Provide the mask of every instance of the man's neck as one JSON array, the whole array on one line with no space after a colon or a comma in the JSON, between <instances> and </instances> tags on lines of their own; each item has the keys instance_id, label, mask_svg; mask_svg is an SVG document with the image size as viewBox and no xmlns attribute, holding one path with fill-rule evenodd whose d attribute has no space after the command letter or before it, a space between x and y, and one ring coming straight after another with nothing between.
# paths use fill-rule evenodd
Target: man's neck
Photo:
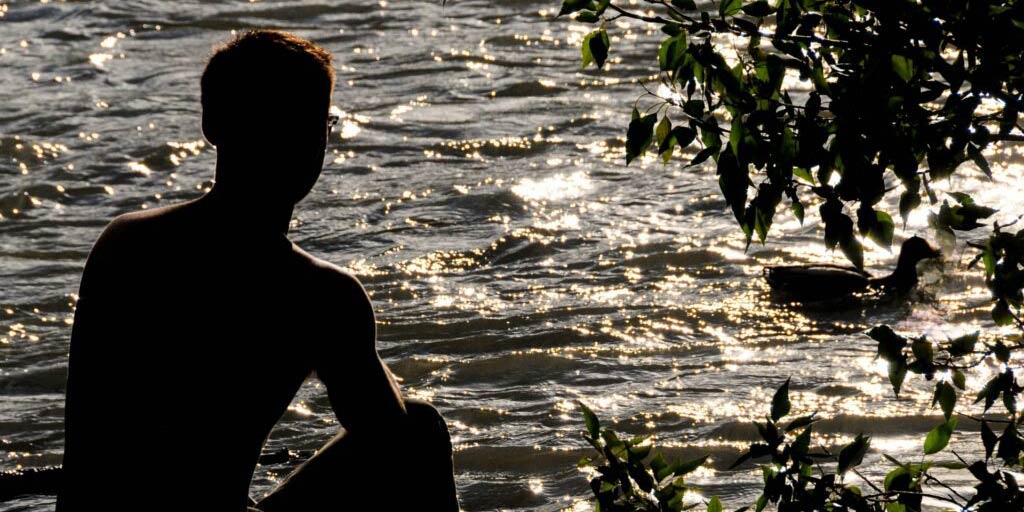
<instances>
[{"instance_id":1,"label":"man's neck","mask_svg":"<svg viewBox=\"0 0 1024 512\"><path fill-rule=\"evenodd\" d=\"M215 182L211 190L198 201L224 231L225 236L258 242L267 241L286 241L294 207L286 204L267 201L243 187L237 187L230 183Z\"/></svg>"}]
</instances>

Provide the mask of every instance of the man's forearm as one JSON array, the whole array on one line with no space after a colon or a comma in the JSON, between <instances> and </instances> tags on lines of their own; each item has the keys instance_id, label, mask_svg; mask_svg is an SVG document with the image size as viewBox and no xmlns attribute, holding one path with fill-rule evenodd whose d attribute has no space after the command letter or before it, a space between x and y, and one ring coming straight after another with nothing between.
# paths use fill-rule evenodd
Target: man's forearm
<instances>
[{"instance_id":1,"label":"man's forearm","mask_svg":"<svg viewBox=\"0 0 1024 512\"><path fill-rule=\"evenodd\" d=\"M392 431L401 427L406 421L406 411L400 388L394 375L375 352L364 368L365 372L351 372L349 382L340 386L328 384L328 394L333 408L339 420L348 431L364 433L370 435Z\"/></svg>"}]
</instances>

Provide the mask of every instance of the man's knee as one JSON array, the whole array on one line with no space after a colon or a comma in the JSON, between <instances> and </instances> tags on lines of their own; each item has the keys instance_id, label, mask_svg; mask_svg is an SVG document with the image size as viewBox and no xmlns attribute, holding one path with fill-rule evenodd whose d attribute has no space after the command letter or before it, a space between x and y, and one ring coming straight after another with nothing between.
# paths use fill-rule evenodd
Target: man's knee
<instances>
[{"instance_id":1,"label":"man's knee","mask_svg":"<svg viewBox=\"0 0 1024 512\"><path fill-rule=\"evenodd\" d=\"M428 402L420 399L405 399L405 404L410 427L417 432L428 437L431 442L441 442L450 453L451 450L451 443L449 431L445 420L438 410Z\"/></svg>"}]
</instances>

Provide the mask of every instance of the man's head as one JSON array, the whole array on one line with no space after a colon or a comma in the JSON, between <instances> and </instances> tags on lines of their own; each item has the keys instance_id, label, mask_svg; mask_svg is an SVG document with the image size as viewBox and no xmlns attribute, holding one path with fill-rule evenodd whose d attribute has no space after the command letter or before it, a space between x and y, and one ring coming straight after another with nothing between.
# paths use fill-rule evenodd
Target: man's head
<instances>
[{"instance_id":1,"label":"man's head","mask_svg":"<svg viewBox=\"0 0 1024 512\"><path fill-rule=\"evenodd\" d=\"M329 130L327 122L334 82L331 53L307 40L283 32L268 30L255 30L242 34L215 50L206 67L201 80L204 135L217 148L219 156L241 164L240 168L223 169L218 165L218 180L245 184L246 190L274 192L281 198L296 203L312 188L321 170ZM248 173L269 173L273 175L238 175Z\"/></svg>"}]
</instances>

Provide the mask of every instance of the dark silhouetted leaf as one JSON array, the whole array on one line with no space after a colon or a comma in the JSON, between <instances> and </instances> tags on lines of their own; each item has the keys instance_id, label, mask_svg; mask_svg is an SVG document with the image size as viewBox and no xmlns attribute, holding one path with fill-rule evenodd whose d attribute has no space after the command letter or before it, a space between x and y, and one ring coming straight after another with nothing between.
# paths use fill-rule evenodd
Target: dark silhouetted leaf
<instances>
[{"instance_id":1,"label":"dark silhouetted leaf","mask_svg":"<svg viewBox=\"0 0 1024 512\"><path fill-rule=\"evenodd\" d=\"M559 16L579 11L587 8L592 2L592 0L564 0L560 11L558 15Z\"/></svg>"},{"instance_id":2,"label":"dark silhouetted leaf","mask_svg":"<svg viewBox=\"0 0 1024 512\"><path fill-rule=\"evenodd\" d=\"M742 7L742 10L745 14L756 17L763 17L771 14L775 11L766 0L758 0L754 2Z\"/></svg>"},{"instance_id":3,"label":"dark silhouetted leaf","mask_svg":"<svg viewBox=\"0 0 1024 512\"><path fill-rule=\"evenodd\" d=\"M1009 422L1000 438L997 452L997 456L1009 465L1016 465L1019 461L1021 449L1021 443L1017 433L1014 422Z\"/></svg>"},{"instance_id":4,"label":"dark silhouetted leaf","mask_svg":"<svg viewBox=\"0 0 1024 512\"><path fill-rule=\"evenodd\" d=\"M652 142L654 127L657 121L657 114L650 114L648 115L635 117L629 126L627 134L626 151L626 157L627 165L636 158L643 155Z\"/></svg>"},{"instance_id":5,"label":"dark silhouetted leaf","mask_svg":"<svg viewBox=\"0 0 1024 512\"><path fill-rule=\"evenodd\" d=\"M791 403L789 397L789 390L790 380L789 378L778 388L773 397L771 405L771 419L776 422L790 412L791 408Z\"/></svg>"},{"instance_id":6,"label":"dark silhouetted leaf","mask_svg":"<svg viewBox=\"0 0 1024 512\"><path fill-rule=\"evenodd\" d=\"M955 357L962 356L972 353L978 340L980 332L976 331L976 332L958 337L950 341L948 347L948 351L950 355Z\"/></svg>"},{"instance_id":7,"label":"dark silhouetted leaf","mask_svg":"<svg viewBox=\"0 0 1024 512\"><path fill-rule=\"evenodd\" d=\"M738 222L744 223L744 210L746 203L749 180L747 167L740 165L731 150L725 149L719 157L718 164L719 185L726 202L731 207Z\"/></svg>"},{"instance_id":8,"label":"dark silhouetted leaf","mask_svg":"<svg viewBox=\"0 0 1024 512\"><path fill-rule=\"evenodd\" d=\"M981 421L981 431L982 439L986 454L986 460L990 459L992 455L998 439L997 435L990 428L987 421Z\"/></svg>"},{"instance_id":9,"label":"dark silhouetted leaf","mask_svg":"<svg viewBox=\"0 0 1024 512\"><path fill-rule=\"evenodd\" d=\"M850 468L855 467L861 463L870 445L870 439L862 434L858 434L853 442L843 448L839 455L837 471L839 474L843 474Z\"/></svg>"},{"instance_id":10,"label":"dark silhouetted leaf","mask_svg":"<svg viewBox=\"0 0 1024 512\"><path fill-rule=\"evenodd\" d=\"M603 28L592 32L584 37L581 48L582 56L582 67L587 67L590 63L594 63L598 68L602 68L607 58L610 46L610 40L607 33Z\"/></svg>"}]
</instances>

